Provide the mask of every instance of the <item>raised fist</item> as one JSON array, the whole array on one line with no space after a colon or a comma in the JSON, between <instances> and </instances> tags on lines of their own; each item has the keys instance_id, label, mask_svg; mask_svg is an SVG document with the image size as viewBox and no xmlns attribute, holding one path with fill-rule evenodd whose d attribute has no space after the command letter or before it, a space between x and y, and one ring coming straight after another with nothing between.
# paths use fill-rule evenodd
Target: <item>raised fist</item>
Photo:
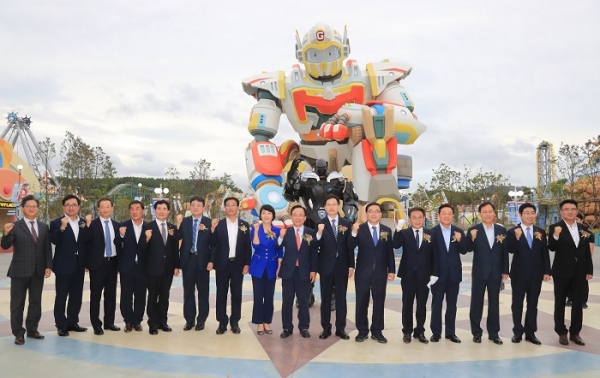
<instances>
[{"instance_id":1,"label":"raised fist","mask_svg":"<svg viewBox=\"0 0 600 378\"><path fill-rule=\"evenodd\" d=\"M89 213L88 216L87 214L85 218L86 222L86 224L89 228L89 224L90 226L92 219L92 217Z\"/></svg>"},{"instance_id":2,"label":"raised fist","mask_svg":"<svg viewBox=\"0 0 600 378\"><path fill-rule=\"evenodd\" d=\"M521 227L517 227L519 228L516 228L514 232L515 232L515 236L518 241L522 235L522 231Z\"/></svg>"},{"instance_id":3,"label":"raised fist","mask_svg":"<svg viewBox=\"0 0 600 378\"><path fill-rule=\"evenodd\" d=\"M455 231L454 234L455 238L457 242L460 242L463 235L462 232Z\"/></svg>"},{"instance_id":4,"label":"raised fist","mask_svg":"<svg viewBox=\"0 0 600 378\"><path fill-rule=\"evenodd\" d=\"M211 224L211 232L215 232L214 231L217 226L219 222L219 220L217 219L212 219Z\"/></svg>"},{"instance_id":5,"label":"raised fist","mask_svg":"<svg viewBox=\"0 0 600 378\"><path fill-rule=\"evenodd\" d=\"M287 229L286 228L282 228L280 232L280 238L282 238L283 239L287 231Z\"/></svg>"},{"instance_id":6,"label":"raised fist","mask_svg":"<svg viewBox=\"0 0 600 378\"><path fill-rule=\"evenodd\" d=\"M124 236L126 233L126 227L120 227L119 230L120 234Z\"/></svg>"},{"instance_id":7,"label":"raised fist","mask_svg":"<svg viewBox=\"0 0 600 378\"><path fill-rule=\"evenodd\" d=\"M6 223L4 226L4 232L5 236L7 234L13 229L14 225L13 223Z\"/></svg>"},{"instance_id":8,"label":"raised fist","mask_svg":"<svg viewBox=\"0 0 600 378\"><path fill-rule=\"evenodd\" d=\"M150 239L152 236L152 231L153 230L149 229L145 231L145 235L147 239Z\"/></svg>"},{"instance_id":9,"label":"raised fist","mask_svg":"<svg viewBox=\"0 0 600 378\"><path fill-rule=\"evenodd\" d=\"M324 228L324 224L322 223L321 222L318 226L318 233L321 234L323 233Z\"/></svg>"},{"instance_id":10,"label":"raised fist","mask_svg":"<svg viewBox=\"0 0 600 378\"><path fill-rule=\"evenodd\" d=\"M354 223L352 227L352 233L356 234L358 231L360 225L358 223Z\"/></svg>"},{"instance_id":11,"label":"raised fist","mask_svg":"<svg viewBox=\"0 0 600 378\"><path fill-rule=\"evenodd\" d=\"M476 229L472 229L471 232L470 231L472 241L475 241L477 235L477 231Z\"/></svg>"},{"instance_id":12,"label":"raised fist","mask_svg":"<svg viewBox=\"0 0 600 378\"><path fill-rule=\"evenodd\" d=\"M406 220L402 219L399 219L397 223L396 229L399 230L401 230L404 226L406 224Z\"/></svg>"},{"instance_id":13,"label":"raised fist","mask_svg":"<svg viewBox=\"0 0 600 378\"><path fill-rule=\"evenodd\" d=\"M61 218L61 229L65 230L68 224L69 224L69 220L67 216L63 216L65 217Z\"/></svg>"},{"instance_id":14,"label":"raised fist","mask_svg":"<svg viewBox=\"0 0 600 378\"><path fill-rule=\"evenodd\" d=\"M258 222L255 222L253 225L253 229L254 227L255 232L258 232L260 226L260 222L256 221Z\"/></svg>"},{"instance_id":15,"label":"raised fist","mask_svg":"<svg viewBox=\"0 0 600 378\"><path fill-rule=\"evenodd\" d=\"M554 228L554 232L553 235L558 238L562 230L562 227L561 226L557 226Z\"/></svg>"},{"instance_id":16,"label":"raised fist","mask_svg":"<svg viewBox=\"0 0 600 378\"><path fill-rule=\"evenodd\" d=\"M176 218L177 220L177 227L179 228L180 225L183 219L183 215L181 214L177 214Z\"/></svg>"}]
</instances>

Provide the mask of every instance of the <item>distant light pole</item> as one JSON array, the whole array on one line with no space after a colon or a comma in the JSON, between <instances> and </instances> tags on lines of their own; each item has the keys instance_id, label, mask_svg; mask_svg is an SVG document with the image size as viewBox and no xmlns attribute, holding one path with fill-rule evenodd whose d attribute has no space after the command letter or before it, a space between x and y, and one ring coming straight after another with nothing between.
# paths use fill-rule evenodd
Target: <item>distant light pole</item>
<instances>
[{"instance_id":1,"label":"distant light pole","mask_svg":"<svg viewBox=\"0 0 600 378\"><path fill-rule=\"evenodd\" d=\"M164 188L163 189L162 184L160 184L160 187L154 189L154 193L155 193L160 196L159 197L161 200L163 197L163 195L167 195L169 193L169 189L168 188Z\"/></svg>"},{"instance_id":2,"label":"distant light pole","mask_svg":"<svg viewBox=\"0 0 600 378\"><path fill-rule=\"evenodd\" d=\"M524 193L522 190L517 191L515 185L515 190L513 191L509 191L508 194L509 196L513 197L513 201L516 202L517 200L517 198L522 197Z\"/></svg>"},{"instance_id":3,"label":"distant light pole","mask_svg":"<svg viewBox=\"0 0 600 378\"><path fill-rule=\"evenodd\" d=\"M23 167L23 165L19 164L18 166L17 164L18 176L17 194L16 199L16 215L17 219L20 219L20 204L21 184L21 178Z\"/></svg>"},{"instance_id":4,"label":"distant light pole","mask_svg":"<svg viewBox=\"0 0 600 378\"><path fill-rule=\"evenodd\" d=\"M140 183L138 183L138 198L141 202L142 197L141 196L142 184Z\"/></svg>"}]
</instances>

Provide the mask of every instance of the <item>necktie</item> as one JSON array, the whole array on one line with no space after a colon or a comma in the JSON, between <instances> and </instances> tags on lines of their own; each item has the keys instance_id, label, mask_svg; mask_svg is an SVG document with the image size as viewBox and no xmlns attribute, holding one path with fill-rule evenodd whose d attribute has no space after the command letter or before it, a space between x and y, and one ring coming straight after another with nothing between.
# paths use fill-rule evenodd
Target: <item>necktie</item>
<instances>
[{"instance_id":1,"label":"necktie","mask_svg":"<svg viewBox=\"0 0 600 378\"><path fill-rule=\"evenodd\" d=\"M198 219L194 219L192 233L192 249L191 251L192 253L197 252L197 245L196 247L197 242L198 224Z\"/></svg>"},{"instance_id":2,"label":"necktie","mask_svg":"<svg viewBox=\"0 0 600 378\"><path fill-rule=\"evenodd\" d=\"M372 235L374 244L377 245L378 241L377 228L376 226L372 226Z\"/></svg>"},{"instance_id":3,"label":"necktie","mask_svg":"<svg viewBox=\"0 0 600 378\"><path fill-rule=\"evenodd\" d=\"M111 257L112 255L112 246L111 235L109 225L109 221L107 220L103 222L105 223L105 225L104 229L105 237L105 253L106 257Z\"/></svg>"},{"instance_id":4,"label":"necktie","mask_svg":"<svg viewBox=\"0 0 600 378\"><path fill-rule=\"evenodd\" d=\"M163 240L164 245L166 245L167 240L167 236L166 227L165 223L161 223L161 232Z\"/></svg>"},{"instance_id":5,"label":"necktie","mask_svg":"<svg viewBox=\"0 0 600 378\"><path fill-rule=\"evenodd\" d=\"M331 222L334 238L337 242L338 231L336 225L336 221L334 218Z\"/></svg>"},{"instance_id":6,"label":"necktie","mask_svg":"<svg viewBox=\"0 0 600 378\"><path fill-rule=\"evenodd\" d=\"M300 230L298 227L296 230L296 238L297 248L299 252L301 244ZM296 266L299 266L299 259L297 258L296 262Z\"/></svg>"},{"instance_id":7,"label":"necktie","mask_svg":"<svg viewBox=\"0 0 600 378\"><path fill-rule=\"evenodd\" d=\"M35 230L34 223L34 221L30 221L31 225L31 231L34 242L37 243L38 238L37 234Z\"/></svg>"},{"instance_id":8,"label":"necktie","mask_svg":"<svg viewBox=\"0 0 600 378\"><path fill-rule=\"evenodd\" d=\"M415 233L415 239L417 247L418 250L420 246L419 230L416 230Z\"/></svg>"},{"instance_id":9,"label":"necktie","mask_svg":"<svg viewBox=\"0 0 600 378\"><path fill-rule=\"evenodd\" d=\"M532 248L532 244L533 240L532 239L532 235L530 231L530 227L527 227L526 232L526 237L529 247Z\"/></svg>"}]
</instances>

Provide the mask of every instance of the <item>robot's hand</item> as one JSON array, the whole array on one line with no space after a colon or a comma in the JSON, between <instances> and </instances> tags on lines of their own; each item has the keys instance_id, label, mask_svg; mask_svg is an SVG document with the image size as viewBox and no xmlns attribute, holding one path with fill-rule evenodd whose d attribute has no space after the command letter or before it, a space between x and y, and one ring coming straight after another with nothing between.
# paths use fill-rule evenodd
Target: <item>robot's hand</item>
<instances>
[{"instance_id":1,"label":"robot's hand","mask_svg":"<svg viewBox=\"0 0 600 378\"><path fill-rule=\"evenodd\" d=\"M294 173L298 171L298 168L301 162L305 160L302 158L298 158L294 160L291 165L290 168L289 172L292 173Z\"/></svg>"},{"instance_id":2,"label":"robot's hand","mask_svg":"<svg viewBox=\"0 0 600 378\"><path fill-rule=\"evenodd\" d=\"M319 136L324 139L331 140L341 141L347 138L349 134L349 130L347 126L343 124L335 124L326 122L321 125L319 132Z\"/></svg>"}]
</instances>

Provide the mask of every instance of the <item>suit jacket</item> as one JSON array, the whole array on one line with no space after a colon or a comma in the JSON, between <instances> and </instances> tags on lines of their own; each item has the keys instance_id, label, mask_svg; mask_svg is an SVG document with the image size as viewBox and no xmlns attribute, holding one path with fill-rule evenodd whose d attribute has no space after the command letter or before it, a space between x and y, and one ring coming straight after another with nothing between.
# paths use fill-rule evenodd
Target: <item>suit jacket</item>
<instances>
[{"instance_id":1,"label":"suit jacket","mask_svg":"<svg viewBox=\"0 0 600 378\"><path fill-rule=\"evenodd\" d=\"M377 245L374 244L368 222L359 226L356 237L352 236L351 230L347 230L350 235L348 242L348 249L354 254L354 250L358 245L358 252L356 261L355 278L360 279L364 279L372 277L386 279L388 273L395 273L395 261L391 229L380 223L380 231L387 232L389 236L384 240L379 237Z\"/></svg>"},{"instance_id":2,"label":"suit jacket","mask_svg":"<svg viewBox=\"0 0 600 378\"><path fill-rule=\"evenodd\" d=\"M280 233L280 229L276 227L272 226L271 229L274 235L273 237L269 238L264 231L262 224L259 227L259 244L254 244L254 228L251 229L251 236L252 246L254 250L249 268L249 272L253 277L262 278L262 277L266 268L269 279L275 279L277 270L279 264L278 260L283 258L283 250L277 243Z\"/></svg>"},{"instance_id":3,"label":"suit jacket","mask_svg":"<svg viewBox=\"0 0 600 378\"><path fill-rule=\"evenodd\" d=\"M205 270L210 259L211 253L210 236L211 232L211 219L202 215L198 224L196 247L198 255L197 262L200 269ZM180 248L180 267L185 268L189 257L193 242L193 216L189 216L182 219L178 232L182 241Z\"/></svg>"},{"instance_id":4,"label":"suit jacket","mask_svg":"<svg viewBox=\"0 0 600 378\"><path fill-rule=\"evenodd\" d=\"M86 258L86 267L90 270L97 270L101 268L105 254L105 245L104 224L100 218L96 218L90 223L90 227L91 236L89 242L87 243ZM118 259L121 252L121 244L117 239L119 236L119 223L111 219L110 221L114 232L115 237L113 240L116 250L116 256L112 256Z\"/></svg>"},{"instance_id":5,"label":"suit jacket","mask_svg":"<svg viewBox=\"0 0 600 378\"><path fill-rule=\"evenodd\" d=\"M466 244L466 238L463 230L451 224L450 234L451 240L448 251L441 226L437 225L431 230L434 235L433 246L434 259L433 271L433 275L439 277L440 282L444 282L448 275L451 282L458 283L462 281L462 264L460 255L467 253ZM454 233L459 231L462 235L460 242L456 241Z\"/></svg>"},{"instance_id":6,"label":"suit jacket","mask_svg":"<svg viewBox=\"0 0 600 378\"><path fill-rule=\"evenodd\" d=\"M422 227L423 233L419 249L417 245L412 227L410 227L399 231L394 234L394 248L398 248L402 247L403 251L397 275L401 278L407 278L412 271L417 271L417 278L419 282L428 282L433 271L434 257L433 248L435 237L432 231Z\"/></svg>"},{"instance_id":7,"label":"suit jacket","mask_svg":"<svg viewBox=\"0 0 600 378\"><path fill-rule=\"evenodd\" d=\"M593 274L593 266L589 244L593 242L593 235L583 224L577 224L580 236L579 246L576 246L564 220L549 226L548 241L548 249L555 252L555 256L552 268L552 277L570 278L576 275L585 279L585 274ZM562 229L558 241L553 238L555 226L560 226ZM577 264L577 259L582 259L583 264ZM587 239L583 237L584 232L589 234Z\"/></svg>"},{"instance_id":8,"label":"suit jacket","mask_svg":"<svg viewBox=\"0 0 600 378\"><path fill-rule=\"evenodd\" d=\"M339 224L338 225L337 241L334 236L332 226L328 217L323 218L318 224L324 224L324 229L321 237L318 242L319 248L319 261L318 266L320 275L328 275L332 273L338 259L341 261L341 267L345 270L355 267L354 249L348 249L348 240L351 234L351 230L352 224L347 220L338 215ZM336 259L336 254L338 255Z\"/></svg>"},{"instance_id":9,"label":"suit jacket","mask_svg":"<svg viewBox=\"0 0 600 378\"><path fill-rule=\"evenodd\" d=\"M144 225L139 242L139 246L146 255L145 275L159 276L165 273L173 274L174 270L179 267L179 245L177 237L175 225L167 222L167 241L165 246L159 226L157 221L153 221ZM146 241L145 231L152 230L152 235L150 239Z\"/></svg>"},{"instance_id":10,"label":"suit jacket","mask_svg":"<svg viewBox=\"0 0 600 378\"><path fill-rule=\"evenodd\" d=\"M545 274L550 274L550 266L549 255L547 247L547 240L545 232L542 228L535 226L532 227L532 248L529 247L525 231L517 241L515 231L517 229L522 229L520 224L507 231L507 246L508 250L513 256L510 272L510 278L517 280L527 280L529 279L541 281Z\"/></svg>"},{"instance_id":11,"label":"suit jacket","mask_svg":"<svg viewBox=\"0 0 600 378\"><path fill-rule=\"evenodd\" d=\"M505 228L497 224L494 224L494 242L492 248L490 248L483 224L478 224L469 228L466 237L467 251L471 251L475 254L473 255L472 276L477 279L485 280L491 275L493 279L501 280L502 274L509 274L509 263L507 243L505 239L507 233ZM474 228L478 231L475 241L472 241L471 232Z\"/></svg>"},{"instance_id":12,"label":"suit jacket","mask_svg":"<svg viewBox=\"0 0 600 378\"><path fill-rule=\"evenodd\" d=\"M318 272L318 244L316 238L316 234L314 230L305 226L302 237L300 249L298 250L296 241L295 228L289 228L284 237L280 246L283 247L284 254L279 273L279 277L283 279L289 279L293 278L294 270L296 266L296 260L299 264L299 273L301 280L310 280L310 272Z\"/></svg>"},{"instance_id":13,"label":"suit jacket","mask_svg":"<svg viewBox=\"0 0 600 378\"><path fill-rule=\"evenodd\" d=\"M34 242L29 223L24 218L14 223L14 227L8 234L3 236L0 243L3 249L7 249L14 246L14 251L7 275L12 278L30 277L35 274L39 276L44 276L46 268L52 268L52 254L49 236L49 229L48 225L37 220L36 221L38 228L38 237L37 242Z\"/></svg>"},{"instance_id":14,"label":"suit jacket","mask_svg":"<svg viewBox=\"0 0 600 378\"><path fill-rule=\"evenodd\" d=\"M139 266L145 267L146 261L146 253L140 248L142 239L145 239L144 231L144 227L147 226L147 222L142 222L142 230L139 241L136 238L132 219L120 223L119 227L126 227L125 238L120 238L120 232L117 233L116 239L120 246L120 252L118 258L118 271L121 273L127 273L131 271L135 264L135 260L137 256Z\"/></svg>"},{"instance_id":15,"label":"suit jacket","mask_svg":"<svg viewBox=\"0 0 600 378\"><path fill-rule=\"evenodd\" d=\"M91 232L84 219L80 217L78 222L79 228L79 234L77 240L75 240L75 235L69 223L64 231L60 231L61 223L61 219L66 215L64 215L50 222L50 240L55 246L53 265L53 270L55 274L70 274L75 273L77 269L84 270L85 266L86 250L86 244L90 239Z\"/></svg>"},{"instance_id":16,"label":"suit jacket","mask_svg":"<svg viewBox=\"0 0 600 378\"><path fill-rule=\"evenodd\" d=\"M227 228L226 218L220 220L215 230L211 235L211 257L210 262L213 262L215 271L221 270L226 268L229 257L229 240ZM241 267L250 264L252 252L251 253L250 225L245 221L238 218L238 230L236 243L235 260L235 264Z\"/></svg>"}]
</instances>

